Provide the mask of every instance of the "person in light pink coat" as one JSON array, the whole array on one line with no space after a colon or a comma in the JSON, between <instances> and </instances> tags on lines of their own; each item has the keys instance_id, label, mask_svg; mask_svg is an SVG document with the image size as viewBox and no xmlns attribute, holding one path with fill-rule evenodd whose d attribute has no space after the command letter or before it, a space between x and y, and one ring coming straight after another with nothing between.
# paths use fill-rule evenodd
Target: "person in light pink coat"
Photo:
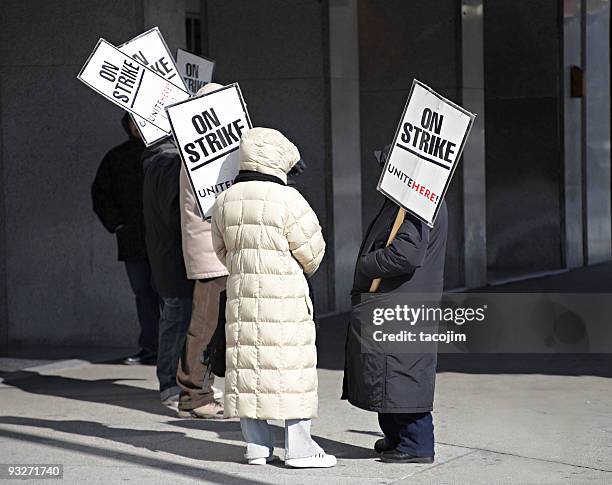
<instances>
[{"instance_id":1,"label":"person in light pink coat","mask_svg":"<svg viewBox=\"0 0 612 485\"><path fill-rule=\"evenodd\" d=\"M218 323L219 303L220 294L225 288L228 271L218 258L213 247L210 222L201 217L195 195L183 165L180 175L179 201L181 216L182 246L187 276L190 280L195 280L192 315L177 373L177 383L181 390L178 403L180 417L213 418L222 418L223 408L214 398L214 393L212 387L213 375L203 387L205 368L201 361L203 350L210 341ZM211 82L198 91L198 95L207 94L224 86Z\"/></svg>"}]
</instances>

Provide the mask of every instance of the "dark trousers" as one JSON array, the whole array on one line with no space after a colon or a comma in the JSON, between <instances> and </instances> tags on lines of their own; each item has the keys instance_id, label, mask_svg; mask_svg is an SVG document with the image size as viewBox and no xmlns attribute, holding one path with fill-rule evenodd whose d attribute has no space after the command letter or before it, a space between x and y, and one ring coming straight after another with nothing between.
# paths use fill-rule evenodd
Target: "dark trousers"
<instances>
[{"instance_id":1,"label":"dark trousers","mask_svg":"<svg viewBox=\"0 0 612 485\"><path fill-rule=\"evenodd\" d=\"M425 413L404 414L386 413L379 413L378 418L381 429L385 435L385 439L392 445L395 445L397 451L409 454L416 457L434 457L434 429L432 416L430 412Z\"/></svg>"},{"instance_id":2,"label":"dark trousers","mask_svg":"<svg viewBox=\"0 0 612 485\"><path fill-rule=\"evenodd\" d=\"M137 313L140 327L140 334L138 343L141 349L147 350L156 353L158 344L158 326L160 315L160 307L161 301L158 295L153 288L151 282L151 271L148 260L134 260L132 261L125 261L125 265L129 281L133 292L135 296Z\"/></svg>"},{"instance_id":3,"label":"dark trousers","mask_svg":"<svg viewBox=\"0 0 612 485\"><path fill-rule=\"evenodd\" d=\"M159 324L159 338L157 364L157 375L160 386L161 399L164 400L171 396L178 395L180 390L176 382L176 378L179 359L184 345L192 311L192 298L163 297L163 308Z\"/></svg>"}]
</instances>

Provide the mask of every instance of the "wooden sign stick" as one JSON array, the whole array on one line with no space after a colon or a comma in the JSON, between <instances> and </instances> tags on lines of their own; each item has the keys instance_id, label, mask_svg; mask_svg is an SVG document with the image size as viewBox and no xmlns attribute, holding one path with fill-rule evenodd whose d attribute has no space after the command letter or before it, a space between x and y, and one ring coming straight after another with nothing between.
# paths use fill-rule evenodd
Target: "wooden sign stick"
<instances>
[{"instance_id":1,"label":"wooden sign stick","mask_svg":"<svg viewBox=\"0 0 612 485\"><path fill-rule=\"evenodd\" d=\"M386 246L387 247L392 243L398 233L399 229L405 218L406 213L405 209L400 207L396 216L391 232L387 241ZM381 278L377 278L372 281L369 291L371 293L376 292L378 289L382 280Z\"/></svg>"}]
</instances>

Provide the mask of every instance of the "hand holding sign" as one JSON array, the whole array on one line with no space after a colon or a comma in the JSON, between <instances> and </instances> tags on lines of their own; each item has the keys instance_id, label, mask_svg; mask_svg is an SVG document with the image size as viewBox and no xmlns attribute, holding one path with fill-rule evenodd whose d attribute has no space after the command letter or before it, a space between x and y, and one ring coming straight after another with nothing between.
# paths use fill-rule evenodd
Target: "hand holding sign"
<instances>
[{"instance_id":1,"label":"hand holding sign","mask_svg":"<svg viewBox=\"0 0 612 485\"><path fill-rule=\"evenodd\" d=\"M432 227L440 204L446 192L474 120L475 115L446 99L419 81L414 80L409 97L378 185L378 190Z\"/></svg>"},{"instance_id":2,"label":"hand holding sign","mask_svg":"<svg viewBox=\"0 0 612 485\"><path fill-rule=\"evenodd\" d=\"M217 195L230 187L239 170L238 150L241 138L252 126L238 84L232 84L207 94L169 106L166 110L171 124L174 137L203 217L208 218Z\"/></svg>"}]
</instances>

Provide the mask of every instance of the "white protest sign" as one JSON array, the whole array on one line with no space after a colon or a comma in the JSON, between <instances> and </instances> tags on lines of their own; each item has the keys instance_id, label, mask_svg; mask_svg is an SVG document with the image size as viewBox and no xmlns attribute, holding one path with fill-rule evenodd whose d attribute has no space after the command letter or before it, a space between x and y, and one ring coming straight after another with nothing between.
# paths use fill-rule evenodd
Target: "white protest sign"
<instances>
[{"instance_id":1,"label":"white protest sign","mask_svg":"<svg viewBox=\"0 0 612 485\"><path fill-rule=\"evenodd\" d=\"M173 84L160 75L131 58L103 39L100 39L77 77L82 82L118 106L131 113L142 117L147 121L163 131L170 133L170 125L164 107L169 104L178 102L189 98L189 93Z\"/></svg>"},{"instance_id":2,"label":"white protest sign","mask_svg":"<svg viewBox=\"0 0 612 485\"><path fill-rule=\"evenodd\" d=\"M210 218L212 207L218 194L230 187L239 170L239 147L241 137L252 127L250 119L238 84L232 84L208 94L190 99L167 107L166 111L172 127L172 132L192 186L202 217Z\"/></svg>"},{"instance_id":3,"label":"white protest sign","mask_svg":"<svg viewBox=\"0 0 612 485\"><path fill-rule=\"evenodd\" d=\"M215 65L214 61L201 57L178 48L177 53L177 65L185 86L191 93L196 94L198 90L206 84L211 82Z\"/></svg>"},{"instance_id":4,"label":"white protest sign","mask_svg":"<svg viewBox=\"0 0 612 485\"><path fill-rule=\"evenodd\" d=\"M184 88L180 74L164 39L158 28L154 27L118 47L119 50L158 73L160 75L180 88ZM149 146L170 135L169 134L149 123L141 117L133 115L135 123L139 130L145 145Z\"/></svg>"},{"instance_id":5,"label":"white protest sign","mask_svg":"<svg viewBox=\"0 0 612 485\"><path fill-rule=\"evenodd\" d=\"M377 188L381 192L399 205L432 227L473 123L475 115L446 99L421 82L414 80L403 114Z\"/></svg>"}]
</instances>

